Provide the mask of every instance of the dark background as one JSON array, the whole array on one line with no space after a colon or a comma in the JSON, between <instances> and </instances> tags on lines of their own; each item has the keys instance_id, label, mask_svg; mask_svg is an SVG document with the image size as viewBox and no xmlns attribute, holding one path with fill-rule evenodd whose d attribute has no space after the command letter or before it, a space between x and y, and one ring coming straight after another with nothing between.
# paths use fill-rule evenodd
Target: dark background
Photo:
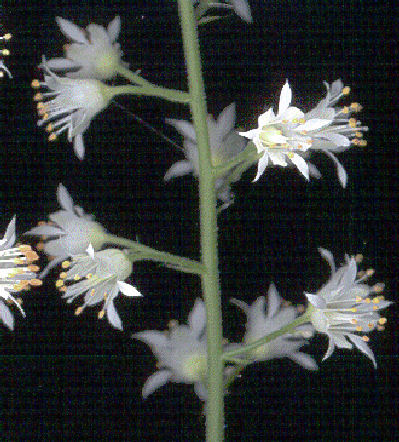
<instances>
[{"instance_id":1,"label":"dark background","mask_svg":"<svg viewBox=\"0 0 399 442\"><path fill-rule=\"evenodd\" d=\"M250 1L255 24L249 26L233 16L200 29L209 111L216 115L233 100L237 103L238 125L249 130L265 105L277 107L281 87L288 77L294 94L294 104L308 110L326 93L322 82L340 78L352 88L349 100L360 102L365 108L359 117L369 128L367 148L354 148L338 157L350 175L347 189L341 189L333 164L326 156L313 156L324 178L307 183L297 170L269 169L257 183L251 183L256 169L250 170L234 188L237 201L219 217L221 282L223 291L226 336L235 341L242 337L244 318L226 302L232 296L251 302L264 293L273 280L283 297L294 302L304 302L303 291L315 292L330 274L316 247L330 248L339 263L345 254L364 253L366 267L376 268L376 281L386 282L386 297L397 302L398 231L397 82L398 55L396 30L398 9L392 2L370 1L315 2L311 1ZM30 82L40 74L36 67L44 53L48 58L61 55L65 41L54 20L58 14L84 27L90 22L106 25L117 13L122 17L121 46L131 67L153 82L172 88L186 88L184 63L175 1L3 2L1 21L5 31L13 33L7 65L15 78L1 80L1 233L15 213L20 234L57 209L55 190L61 181L80 205L111 232L170 252L198 258L198 205L195 179L186 176L165 184L162 175L182 154L136 121L130 111L180 143L180 137L162 121L165 117L190 118L187 108L150 98L120 97L116 100L128 110L112 105L93 121L85 134L86 158L79 163L64 135L56 143L49 143L42 128L37 127ZM97 309L88 309L78 318L53 287L59 269L54 269L42 288L24 295L25 321L16 313L16 331L1 330L1 388L4 440L79 440L200 441L205 438L201 405L189 386L170 383L142 402L139 392L146 378L155 371L155 358L146 346L131 339L131 333L148 329L164 329L172 317L184 321L200 291L199 280L147 263L137 263L130 280L144 295L141 300L121 298L115 302L126 327L123 334L96 318ZM248 367L226 398L227 441L334 440L398 440L397 411L398 383L397 305L387 311L387 331L373 334L370 342L379 365L377 372L361 352L338 351L314 373L306 371L288 360L277 360ZM322 336L313 340L306 350L320 362L328 343Z\"/></svg>"}]
</instances>

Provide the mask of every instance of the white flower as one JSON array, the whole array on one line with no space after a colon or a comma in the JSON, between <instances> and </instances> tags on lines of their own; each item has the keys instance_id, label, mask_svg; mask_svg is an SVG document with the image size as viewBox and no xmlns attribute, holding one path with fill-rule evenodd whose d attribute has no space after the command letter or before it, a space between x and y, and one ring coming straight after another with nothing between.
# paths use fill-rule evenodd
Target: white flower
<instances>
[{"instance_id":1,"label":"white flower","mask_svg":"<svg viewBox=\"0 0 399 442\"><path fill-rule=\"evenodd\" d=\"M148 378L143 387L142 394L145 399L156 390L168 382L189 383L193 383L195 392L202 400L206 400L207 394L205 385L206 381L207 363L207 349L205 328L206 326L206 314L204 301L197 299L188 319L188 325L178 325L175 321L171 322L170 328L170 332L162 332L153 330L140 332L132 336L142 341L149 345L157 358L160 370Z\"/></svg>"},{"instance_id":2,"label":"white flower","mask_svg":"<svg viewBox=\"0 0 399 442\"><path fill-rule=\"evenodd\" d=\"M250 344L259 339L276 331L292 322L298 315L298 310L294 307L286 306L282 308L282 300L273 284L269 286L268 299L268 306L267 313L265 313L265 297L261 296L253 303L249 306L245 302L234 299L230 301L243 310L247 316L246 332L244 338L244 344ZM313 358L304 353L298 351L307 341L303 338L312 336L314 331L312 326L308 325L303 325L296 328L295 332L281 336L263 345L248 353L248 355L257 361L263 361L278 358L289 358L303 367L310 370L316 370L317 366Z\"/></svg>"},{"instance_id":3,"label":"white flower","mask_svg":"<svg viewBox=\"0 0 399 442\"><path fill-rule=\"evenodd\" d=\"M70 256L83 254L91 243L96 251L100 249L104 243L104 236L105 230L100 224L94 221L92 216L85 214L82 208L73 204L73 201L66 188L60 183L57 189L57 199L62 209L49 215L50 223L41 222L39 226L30 230L25 234L45 236L43 239L52 238L44 243L39 243L37 247L53 258L52 262L46 267L40 275L42 279L51 269Z\"/></svg>"},{"instance_id":4,"label":"white flower","mask_svg":"<svg viewBox=\"0 0 399 442\"><path fill-rule=\"evenodd\" d=\"M258 128L247 132L240 132L240 134L252 140L256 146L259 153L264 152L258 163L258 169L255 181L262 175L269 162L275 165L286 166L290 163L294 164L305 177L309 180L309 173L320 176L316 168L305 161L308 150L325 152L335 163L341 185L345 187L347 179L346 172L333 153L341 152L349 148L351 144L363 146L367 143L360 139L367 128L355 119L350 117L351 113L362 110L358 102L341 108L332 106L342 97L349 94L349 87L343 85L342 80L336 80L330 87L326 82L327 96L317 106L308 113L304 113L296 107L291 107L292 93L287 80L283 87L280 96L279 110L276 116L271 108L258 118Z\"/></svg>"},{"instance_id":5,"label":"white flower","mask_svg":"<svg viewBox=\"0 0 399 442\"><path fill-rule=\"evenodd\" d=\"M128 66L128 64L120 60L123 54L118 43L115 43L120 33L120 17L116 16L108 25L107 29L96 24L90 24L85 31L71 22L60 17L56 17L56 21L60 28L62 33L74 43L65 45L65 58L55 58L51 59L47 62L47 66L51 69L59 71L67 71L66 76L70 78L89 78L101 80L110 79L116 76L119 65Z\"/></svg>"},{"instance_id":6,"label":"white flower","mask_svg":"<svg viewBox=\"0 0 399 442\"><path fill-rule=\"evenodd\" d=\"M207 2L207 1L202 2L198 0L193 1L195 7L201 6L205 10L201 11L201 16L205 15L208 9L214 8L233 9L234 11L240 18L248 23L252 23L252 17L250 8L247 0L232 0ZM211 17L213 16L200 19L200 23L204 23L210 20L215 19L220 17Z\"/></svg>"},{"instance_id":7,"label":"white flower","mask_svg":"<svg viewBox=\"0 0 399 442\"><path fill-rule=\"evenodd\" d=\"M375 272L370 268L367 272L357 273L357 261L361 260L361 256L353 257L346 256L346 263L336 270L332 254L327 250L320 248L320 252L330 265L332 271L330 279L316 294L306 294L311 306L311 321L316 330L327 335L329 339L329 345L324 360L331 356L335 347L349 349L353 347L352 343L372 360L373 364L377 367L372 350L367 345L369 338L364 334L382 326L386 323L386 319L380 316L379 311L387 307L392 303L384 300L383 296L372 297L375 293L380 293L383 289L383 284L376 284L372 287L362 282ZM364 336L358 336L355 332L361 332Z\"/></svg>"},{"instance_id":8,"label":"white flower","mask_svg":"<svg viewBox=\"0 0 399 442\"><path fill-rule=\"evenodd\" d=\"M7 304L14 304L25 318L25 314L20 304L22 301L13 297L12 294L28 289L32 286L37 286L41 285L41 281L37 279L35 272L39 270L38 266L31 264L38 259L38 255L33 251L29 245L21 245L17 247L13 247L15 242L16 236L15 232L16 228L15 216L9 224L5 234L2 240L0 240L0 319L10 330L14 330L14 319L12 313Z\"/></svg>"},{"instance_id":9,"label":"white flower","mask_svg":"<svg viewBox=\"0 0 399 442\"><path fill-rule=\"evenodd\" d=\"M237 133L234 129L236 115L235 110L235 103L232 103L223 110L215 122L213 115L208 115L207 120L212 162L214 166L221 165L243 151L246 145L246 140ZM199 167L198 150L195 131L193 124L185 120L167 119L166 122L174 126L179 133L184 136L183 146L186 159L173 164L166 173L164 179L167 181L173 178L191 173L198 178L199 174ZM233 202L233 195L230 190L230 186L225 184L225 179L223 177L216 180L217 197L223 202L223 209Z\"/></svg>"},{"instance_id":10,"label":"white flower","mask_svg":"<svg viewBox=\"0 0 399 442\"><path fill-rule=\"evenodd\" d=\"M47 124L46 131L50 132L49 138L50 142L56 140L57 135L67 130L69 143L73 141L75 154L81 161L84 157L84 151L83 134L89 126L92 120L96 115L107 107L113 95L111 91L111 87L95 79L82 79L62 78L57 76L48 68L47 63L43 60L42 67L49 74L44 76L44 83L37 80L32 80L32 88L38 88L41 86L48 88L51 92L43 93L38 93L34 96L34 100L37 101L38 114L42 117L38 122L39 126Z\"/></svg>"},{"instance_id":11,"label":"white flower","mask_svg":"<svg viewBox=\"0 0 399 442\"><path fill-rule=\"evenodd\" d=\"M142 296L136 288L131 285L123 281L129 277L132 272L132 264L125 252L117 249L108 249L94 253L92 246L88 246L86 255L73 256L72 261L64 261L62 264L63 270L60 275L60 279L56 280L56 286L60 291L64 292L63 296L69 304L77 297L85 293L83 305L75 310L75 314L78 315L88 306L93 306L97 304L103 303L102 309L98 314L98 318L102 319L105 313L110 324L119 330L123 329L121 320L114 306L114 300L121 291L125 296L134 297ZM75 281L77 283L67 284L67 282Z\"/></svg>"}]
</instances>

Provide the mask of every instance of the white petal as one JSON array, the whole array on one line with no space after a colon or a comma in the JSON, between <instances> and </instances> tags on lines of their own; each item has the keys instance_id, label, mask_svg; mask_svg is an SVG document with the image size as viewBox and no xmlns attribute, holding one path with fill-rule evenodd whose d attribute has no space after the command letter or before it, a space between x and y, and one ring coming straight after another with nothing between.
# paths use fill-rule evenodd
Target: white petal
<instances>
[{"instance_id":1,"label":"white petal","mask_svg":"<svg viewBox=\"0 0 399 442\"><path fill-rule=\"evenodd\" d=\"M206 385L201 382L196 382L194 385L194 391L201 400L206 401L208 396Z\"/></svg>"},{"instance_id":2,"label":"white petal","mask_svg":"<svg viewBox=\"0 0 399 442\"><path fill-rule=\"evenodd\" d=\"M318 309L325 309L327 305L325 299L318 295L314 295L304 292L306 293L304 293L308 300L312 305Z\"/></svg>"},{"instance_id":3,"label":"white petal","mask_svg":"<svg viewBox=\"0 0 399 442\"><path fill-rule=\"evenodd\" d=\"M79 66L79 65L75 63L75 62L65 58L55 58L48 60L46 63L48 68L56 70L61 70L80 67ZM41 67L41 65L38 66Z\"/></svg>"},{"instance_id":4,"label":"white petal","mask_svg":"<svg viewBox=\"0 0 399 442\"><path fill-rule=\"evenodd\" d=\"M289 159L295 164L295 165L298 169L304 176L308 181L309 179L309 170L308 166L306 162L302 157L297 154L294 153L292 158Z\"/></svg>"},{"instance_id":5,"label":"white petal","mask_svg":"<svg viewBox=\"0 0 399 442\"><path fill-rule=\"evenodd\" d=\"M0 243L2 245L2 249L6 249L11 247L15 243L16 237L16 217L14 214L14 216L9 223L5 233L3 239Z\"/></svg>"},{"instance_id":6,"label":"white petal","mask_svg":"<svg viewBox=\"0 0 399 442\"><path fill-rule=\"evenodd\" d=\"M93 247L91 243L90 243L86 250L85 250L88 255L94 260L95 258L95 252Z\"/></svg>"},{"instance_id":7,"label":"white petal","mask_svg":"<svg viewBox=\"0 0 399 442\"><path fill-rule=\"evenodd\" d=\"M109 323L115 327L116 328L122 331L123 329L122 322L114 306L114 305L113 301L109 301L106 310L106 312Z\"/></svg>"},{"instance_id":8,"label":"white petal","mask_svg":"<svg viewBox=\"0 0 399 442\"><path fill-rule=\"evenodd\" d=\"M122 281L117 281L117 284L119 289L122 293L124 296L131 297L141 297L142 295L135 287L129 284Z\"/></svg>"},{"instance_id":9,"label":"white petal","mask_svg":"<svg viewBox=\"0 0 399 442\"><path fill-rule=\"evenodd\" d=\"M265 125L269 124L275 117L273 110L273 108L269 108L268 110L259 116L258 120L258 124L259 128L263 127Z\"/></svg>"},{"instance_id":10,"label":"white petal","mask_svg":"<svg viewBox=\"0 0 399 442\"><path fill-rule=\"evenodd\" d=\"M14 318L10 310L6 304L1 300L0 301L0 318L5 325L11 330L15 329L14 328Z\"/></svg>"},{"instance_id":11,"label":"white petal","mask_svg":"<svg viewBox=\"0 0 399 442\"><path fill-rule=\"evenodd\" d=\"M85 150L84 145L83 138L82 134L76 134L74 138L74 151L77 157L81 160L85 159L84 158L84 154Z\"/></svg>"},{"instance_id":12,"label":"white petal","mask_svg":"<svg viewBox=\"0 0 399 442\"><path fill-rule=\"evenodd\" d=\"M319 247L318 250L321 255L327 262L329 264L332 271L333 272L335 272L335 264L333 255L329 250Z\"/></svg>"},{"instance_id":13,"label":"white petal","mask_svg":"<svg viewBox=\"0 0 399 442\"><path fill-rule=\"evenodd\" d=\"M333 339L329 335L329 342L327 351L325 355L322 360L324 361L325 360L331 356L335 348L335 343Z\"/></svg>"},{"instance_id":14,"label":"white petal","mask_svg":"<svg viewBox=\"0 0 399 442\"><path fill-rule=\"evenodd\" d=\"M268 294L268 307L267 318L271 318L276 314L280 307L281 303L281 299L275 286L272 282L269 287Z\"/></svg>"},{"instance_id":15,"label":"white petal","mask_svg":"<svg viewBox=\"0 0 399 442\"><path fill-rule=\"evenodd\" d=\"M118 37L120 32L121 24L120 16L115 16L115 18L108 24L107 31L109 37L111 42L112 43L117 40Z\"/></svg>"},{"instance_id":16,"label":"white petal","mask_svg":"<svg viewBox=\"0 0 399 442\"><path fill-rule=\"evenodd\" d=\"M314 359L309 355L304 353L298 352L289 356L290 360L291 359L303 367L309 370L316 370L319 368L318 367Z\"/></svg>"},{"instance_id":17,"label":"white petal","mask_svg":"<svg viewBox=\"0 0 399 442\"><path fill-rule=\"evenodd\" d=\"M269 149L268 152L269 157L272 163L275 165L283 166L283 167L287 166L286 158L284 153L274 151L271 149Z\"/></svg>"},{"instance_id":18,"label":"white petal","mask_svg":"<svg viewBox=\"0 0 399 442\"><path fill-rule=\"evenodd\" d=\"M169 340L163 332L155 331L149 330L151 331L145 331L136 333L131 336L134 338L140 340L148 345L153 349L157 350L161 350L167 346L169 342Z\"/></svg>"},{"instance_id":19,"label":"white petal","mask_svg":"<svg viewBox=\"0 0 399 442\"><path fill-rule=\"evenodd\" d=\"M292 98L292 92L288 82L288 80L286 80L286 82L283 87L281 91L280 98L278 114L279 115L283 114L288 108L291 102Z\"/></svg>"},{"instance_id":20,"label":"white petal","mask_svg":"<svg viewBox=\"0 0 399 442\"><path fill-rule=\"evenodd\" d=\"M230 0L236 14L248 23L252 23L252 17L251 13L250 8L247 1L245 0Z\"/></svg>"},{"instance_id":21,"label":"white petal","mask_svg":"<svg viewBox=\"0 0 399 442\"><path fill-rule=\"evenodd\" d=\"M338 160L332 153L327 150L323 151L333 160L337 168L338 177L343 188L345 188L347 183L347 176L346 172L344 168Z\"/></svg>"},{"instance_id":22,"label":"white petal","mask_svg":"<svg viewBox=\"0 0 399 442\"><path fill-rule=\"evenodd\" d=\"M296 127L295 131L303 131L301 130L308 131L312 131L317 130L323 127L332 123L332 121L327 119L313 118L300 125Z\"/></svg>"},{"instance_id":23,"label":"white petal","mask_svg":"<svg viewBox=\"0 0 399 442\"><path fill-rule=\"evenodd\" d=\"M244 132L238 132L239 134L240 135L247 138L251 140L259 133L259 129L254 129Z\"/></svg>"},{"instance_id":24,"label":"white petal","mask_svg":"<svg viewBox=\"0 0 399 442\"><path fill-rule=\"evenodd\" d=\"M201 335L205 328L206 324L206 312L205 303L199 298L197 298L193 308L189 315L188 319L188 323L190 328L194 333L197 338Z\"/></svg>"},{"instance_id":25,"label":"white petal","mask_svg":"<svg viewBox=\"0 0 399 442\"><path fill-rule=\"evenodd\" d=\"M157 389L165 384L170 380L171 376L171 372L168 370L160 370L162 371L158 371L149 377L146 381L143 387L142 391L142 395L144 399L145 399Z\"/></svg>"},{"instance_id":26,"label":"white petal","mask_svg":"<svg viewBox=\"0 0 399 442\"><path fill-rule=\"evenodd\" d=\"M194 126L189 122L185 120L169 119L165 119L165 122L175 127L175 128L180 134L194 142L196 141L196 136Z\"/></svg>"},{"instance_id":27,"label":"white petal","mask_svg":"<svg viewBox=\"0 0 399 442\"><path fill-rule=\"evenodd\" d=\"M319 170L318 170L316 166L311 163L308 162L309 174L312 177L316 179L320 179L321 178L321 174Z\"/></svg>"},{"instance_id":28,"label":"white petal","mask_svg":"<svg viewBox=\"0 0 399 442\"><path fill-rule=\"evenodd\" d=\"M349 147L351 144L349 138L341 134L333 133L324 135L322 135L323 137L324 138L329 140L339 147Z\"/></svg>"},{"instance_id":29,"label":"white petal","mask_svg":"<svg viewBox=\"0 0 399 442\"><path fill-rule=\"evenodd\" d=\"M71 22L60 17L56 17L56 20L60 28L64 35L73 40L80 43L87 44L88 44L88 42L82 29Z\"/></svg>"},{"instance_id":30,"label":"white petal","mask_svg":"<svg viewBox=\"0 0 399 442\"><path fill-rule=\"evenodd\" d=\"M217 126L223 137L224 136L226 135L234 128L236 116L236 106L234 102L230 104L230 105L223 109L223 110L220 114L217 120Z\"/></svg>"},{"instance_id":31,"label":"white petal","mask_svg":"<svg viewBox=\"0 0 399 442\"><path fill-rule=\"evenodd\" d=\"M69 212L74 212L74 206L72 197L71 197L66 188L61 182L58 186L57 191L57 199L59 203L62 208Z\"/></svg>"},{"instance_id":32,"label":"white petal","mask_svg":"<svg viewBox=\"0 0 399 442\"><path fill-rule=\"evenodd\" d=\"M367 356L370 358L374 365L374 368L377 369L377 364L375 360L374 355L372 351L369 347L367 343L359 336L353 334L349 334L348 336L350 340L354 343L357 348Z\"/></svg>"},{"instance_id":33,"label":"white petal","mask_svg":"<svg viewBox=\"0 0 399 442\"><path fill-rule=\"evenodd\" d=\"M259 159L258 164L257 174L253 182L256 182L259 178L264 172L267 166L269 161L269 157L266 152L264 155Z\"/></svg>"},{"instance_id":34,"label":"white petal","mask_svg":"<svg viewBox=\"0 0 399 442\"><path fill-rule=\"evenodd\" d=\"M190 161L184 160L180 161L179 161L171 166L165 174L164 179L164 181L168 181L173 178L181 176L183 176L192 172L193 172L193 167Z\"/></svg>"},{"instance_id":35,"label":"white petal","mask_svg":"<svg viewBox=\"0 0 399 442\"><path fill-rule=\"evenodd\" d=\"M56 235L57 236L65 234L65 232L60 228L52 226L46 225L42 226L40 226L33 228L23 234L34 235L45 235L52 236Z\"/></svg>"}]
</instances>

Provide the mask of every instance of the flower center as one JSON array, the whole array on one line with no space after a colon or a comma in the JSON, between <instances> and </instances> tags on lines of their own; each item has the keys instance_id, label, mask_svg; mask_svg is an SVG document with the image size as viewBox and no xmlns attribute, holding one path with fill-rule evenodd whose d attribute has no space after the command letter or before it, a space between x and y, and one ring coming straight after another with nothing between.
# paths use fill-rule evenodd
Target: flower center
<instances>
[{"instance_id":1,"label":"flower center","mask_svg":"<svg viewBox=\"0 0 399 442\"><path fill-rule=\"evenodd\" d=\"M196 354L191 356L184 361L182 365L182 371L185 378L190 381L194 382L202 380L205 376L207 371L207 360L205 354Z\"/></svg>"},{"instance_id":2,"label":"flower center","mask_svg":"<svg viewBox=\"0 0 399 442\"><path fill-rule=\"evenodd\" d=\"M282 131L275 128L275 127L266 125L262 127L259 137L259 139L263 145L265 147L270 148L274 148L278 144L284 143L286 141L286 137L282 135Z\"/></svg>"}]
</instances>

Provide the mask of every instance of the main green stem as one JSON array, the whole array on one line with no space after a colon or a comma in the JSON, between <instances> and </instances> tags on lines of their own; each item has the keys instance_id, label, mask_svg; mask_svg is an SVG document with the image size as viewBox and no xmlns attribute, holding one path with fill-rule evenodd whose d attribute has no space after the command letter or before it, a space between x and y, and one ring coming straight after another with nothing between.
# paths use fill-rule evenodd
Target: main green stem
<instances>
[{"instance_id":1,"label":"main green stem","mask_svg":"<svg viewBox=\"0 0 399 442\"><path fill-rule=\"evenodd\" d=\"M223 377L224 363L222 359L222 341L223 337L222 324L221 299L219 285L217 245L217 221L215 181L212 171L212 167L207 124L207 114L205 93L201 70L200 54L197 31L197 26L194 15L192 0L178 0L180 20L182 31L185 58L187 66L191 111L194 124L199 155L199 187L200 209L201 249L201 259L205 270L201 277L203 294L206 307L207 319L207 346L208 360L207 383L208 397L206 407L206 442L222 442L224 430L224 404Z\"/></svg>"}]
</instances>

